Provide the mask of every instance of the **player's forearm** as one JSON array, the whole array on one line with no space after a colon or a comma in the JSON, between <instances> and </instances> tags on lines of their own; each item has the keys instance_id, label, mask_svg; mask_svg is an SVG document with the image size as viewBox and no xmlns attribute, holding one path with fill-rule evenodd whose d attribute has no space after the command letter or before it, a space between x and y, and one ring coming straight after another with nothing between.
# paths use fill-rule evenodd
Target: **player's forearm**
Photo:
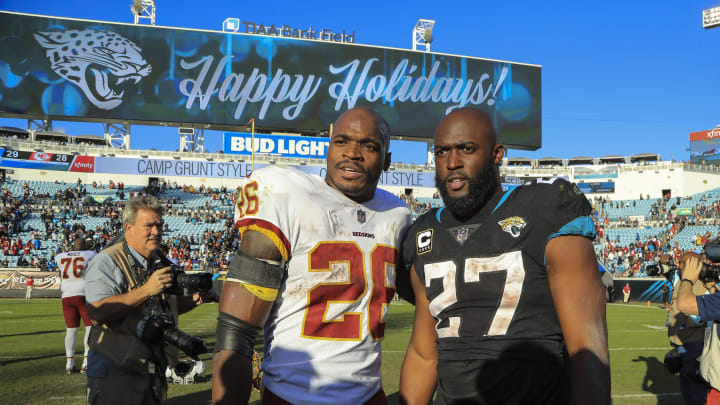
<instances>
[{"instance_id":1,"label":"player's forearm","mask_svg":"<svg viewBox=\"0 0 720 405\"><path fill-rule=\"evenodd\" d=\"M232 404L246 404L249 400L252 388L252 364L250 359L237 353L225 350L221 350L213 356L212 402L217 405Z\"/></svg>"},{"instance_id":2,"label":"player's forearm","mask_svg":"<svg viewBox=\"0 0 720 405\"><path fill-rule=\"evenodd\" d=\"M600 294L595 294L594 305L587 305L588 311L582 324L584 330L565 333L566 339L566 344L570 358L572 389L571 404L590 404L605 405L610 404L610 389L611 385L610 376L608 343L604 301Z\"/></svg>"},{"instance_id":3,"label":"player's forearm","mask_svg":"<svg viewBox=\"0 0 720 405\"><path fill-rule=\"evenodd\" d=\"M127 314L140 305L150 297L145 288L141 287L124 294L106 297L101 300L89 304L87 308L89 316L95 321L102 324L107 323L124 318Z\"/></svg>"},{"instance_id":4,"label":"player's forearm","mask_svg":"<svg viewBox=\"0 0 720 405\"><path fill-rule=\"evenodd\" d=\"M402 366L399 391L401 404L416 405L425 405L429 404L436 387L437 375L437 360L424 359L415 351L409 348Z\"/></svg>"},{"instance_id":5,"label":"player's forearm","mask_svg":"<svg viewBox=\"0 0 720 405\"><path fill-rule=\"evenodd\" d=\"M607 405L611 403L610 394L610 376L609 365L606 360L602 360L603 354L592 350L583 350L571 356L571 379L572 383L571 400L570 404L577 405Z\"/></svg>"}]
</instances>

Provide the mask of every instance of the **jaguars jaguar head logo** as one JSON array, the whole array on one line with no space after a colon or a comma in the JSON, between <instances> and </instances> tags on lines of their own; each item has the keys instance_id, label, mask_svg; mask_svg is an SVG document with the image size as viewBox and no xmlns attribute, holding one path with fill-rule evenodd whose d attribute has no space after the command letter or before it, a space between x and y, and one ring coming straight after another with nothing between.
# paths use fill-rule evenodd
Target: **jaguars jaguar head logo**
<instances>
[{"instance_id":1,"label":"jaguars jaguar head logo","mask_svg":"<svg viewBox=\"0 0 720 405\"><path fill-rule=\"evenodd\" d=\"M521 232L527 225L525 221L522 217L517 216L513 216L500 221L497 223L501 226L502 230L508 233L515 238L519 236Z\"/></svg>"},{"instance_id":2,"label":"jaguars jaguar head logo","mask_svg":"<svg viewBox=\"0 0 720 405\"><path fill-rule=\"evenodd\" d=\"M78 30L39 32L34 34L35 39L45 50L53 71L80 88L90 102L100 109L109 110L116 108L121 104L125 91L138 84L142 79L150 74L152 68L143 57L140 48L133 42L114 32L102 30Z\"/></svg>"}]
</instances>

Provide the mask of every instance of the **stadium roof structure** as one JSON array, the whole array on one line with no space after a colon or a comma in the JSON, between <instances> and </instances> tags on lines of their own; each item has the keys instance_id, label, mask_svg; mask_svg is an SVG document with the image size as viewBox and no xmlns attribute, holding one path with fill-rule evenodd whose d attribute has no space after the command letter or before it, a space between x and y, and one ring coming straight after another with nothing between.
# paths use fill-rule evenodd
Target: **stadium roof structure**
<instances>
[{"instance_id":1,"label":"stadium roof structure","mask_svg":"<svg viewBox=\"0 0 720 405\"><path fill-rule=\"evenodd\" d=\"M594 164L595 162L595 158L584 156L579 156L567 159L567 164L568 166L575 165L583 165Z\"/></svg>"},{"instance_id":2,"label":"stadium roof structure","mask_svg":"<svg viewBox=\"0 0 720 405\"><path fill-rule=\"evenodd\" d=\"M83 142L88 143L94 145L107 146L107 142L105 138L101 136L88 134L86 135L77 135L72 137L73 143L78 144Z\"/></svg>"},{"instance_id":3,"label":"stadium roof structure","mask_svg":"<svg viewBox=\"0 0 720 405\"><path fill-rule=\"evenodd\" d=\"M0 136L9 137L15 136L21 139L28 139L30 136L30 132L26 130L14 127L6 126L2 126L0 129Z\"/></svg>"},{"instance_id":4,"label":"stadium roof structure","mask_svg":"<svg viewBox=\"0 0 720 405\"><path fill-rule=\"evenodd\" d=\"M63 142L70 142L70 135L64 133L51 131L45 132L41 132L37 131L39 132L35 132L34 137L35 140L40 141L45 140Z\"/></svg>"},{"instance_id":5,"label":"stadium roof structure","mask_svg":"<svg viewBox=\"0 0 720 405\"><path fill-rule=\"evenodd\" d=\"M534 160L529 158L523 157L516 157L514 158L508 158L507 161L506 165L509 166L532 166Z\"/></svg>"},{"instance_id":6,"label":"stadium roof structure","mask_svg":"<svg viewBox=\"0 0 720 405\"><path fill-rule=\"evenodd\" d=\"M637 154L630 156L630 161L631 163L642 162L660 162L661 160L660 156L659 154L651 153L640 153L642 154Z\"/></svg>"},{"instance_id":7,"label":"stadium roof structure","mask_svg":"<svg viewBox=\"0 0 720 405\"><path fill-rule=\"evenodd\" d=\"M538 166L539 165L564 165L564 159L555 157L545 157L537 159Z\"/></svg>"},{"instance_id":8,"label":"stadium roof structure","mask_svg":"<svg viewBox=\"0 0 720 405\"><path fill-rule=\"evenodd\" d=\"M627 163L627 157L619 155L608 155L598 158L599 163L603 164L622 163Z\"/></svg>"}]
</instances>

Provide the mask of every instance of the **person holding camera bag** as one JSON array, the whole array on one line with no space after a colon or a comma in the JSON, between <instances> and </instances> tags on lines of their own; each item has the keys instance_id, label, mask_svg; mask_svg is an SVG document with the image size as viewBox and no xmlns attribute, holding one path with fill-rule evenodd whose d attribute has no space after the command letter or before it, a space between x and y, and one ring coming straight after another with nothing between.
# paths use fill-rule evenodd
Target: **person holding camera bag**
<instances>
[{"instance_id":1,"label":"person holding camera bag","mask_svg":"<svg viewBox=\"0 0 720 405\"><path fill-rule=\"evenodd\" d=\"M162 206L157 198L150 195L129 199L123 212L124 240L116 243L104 250L91 260L86 270L86 295L89 315L94 324L89 339L87 398L89 404L154 404L163 402L167 396L166 367L177 361L176 347L197 360L198 355L207 351L202 340L186 334L177 328L177 316L205 302L215 301L218 295L202 282L196 282L198 277L183 274L159 251L163 229ZM188 284L203 284L205 290L189 295L179 295Z\"/></svg>"},{"instance_id":2,"label":"person holding camera bag","mask_svg":"<svg viewBox=\"0 0 720 405\"><path fill-rule=\"evenodd\" d=\"M720 340L718 326L720 319L720 294L716 292L704 295L695 295L692 290L697 280L706 282L718 281L720 277L720 239L716 239L705 244L704 249L706 263L697 254L687 254L682 257L684 267L678 293L678 304L679 310L688 315L700 315L703 321L713 321L710 332L705 335L704 347L700 359L700 375L710 384L710 389L707 395L705 403L711 405L720 404Z\"/></svg>"}]
</instances>

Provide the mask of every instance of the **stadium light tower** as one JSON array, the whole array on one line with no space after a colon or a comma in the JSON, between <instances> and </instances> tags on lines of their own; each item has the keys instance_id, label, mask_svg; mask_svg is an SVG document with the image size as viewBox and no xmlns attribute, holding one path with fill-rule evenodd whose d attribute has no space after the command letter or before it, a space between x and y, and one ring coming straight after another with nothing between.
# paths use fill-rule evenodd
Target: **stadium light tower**
<instances>
[{"instance_id":1,"label":"stadium light tower","mask_svg":"<svg viewBox=\"0 0 720 405\"><path fill-rule=\"evenodd\" d=\"M423 46L425 47L425 52L430 52L430 45L433 40L432 31L435 24L434 20L423 19L419 19L415 26L413 30L413 50L418 50L418 47Z\"/></svg>"},{"instance_id":2,"label":"stadium light tower","mask_svg":"<svg viewBox=\"0 0 720 405\"><path fill-rule=\"evenodd\" d=\"M714 28L720 26L720 5L719 7L715 7L708 9L703 10L703 28L707 29Z\"/></svg>"},{"instance_id":3,"label":"stadium light tower","mask_svg":"<svg viewBox=\"0 0 720 405\"><path fill-rule=\"evenodd\" d=\"M141 19L146 19L150 20L150 25L155 25L156 15L156 8L154 0L133 0L133 3L130 7L131 11L134 16L134 24L139 24Z\"/></svg>"}]
</instances>

